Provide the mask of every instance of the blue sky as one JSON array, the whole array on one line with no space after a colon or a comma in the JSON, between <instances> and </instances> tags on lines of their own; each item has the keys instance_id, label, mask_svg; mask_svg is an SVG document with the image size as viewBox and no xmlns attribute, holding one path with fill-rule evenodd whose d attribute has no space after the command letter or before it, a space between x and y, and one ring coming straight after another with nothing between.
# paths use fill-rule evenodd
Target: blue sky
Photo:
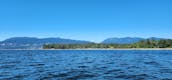
<instances>
[{"instance_id":1,"label":"blue sky","mask_svg":"<svg viewBox=\"0 0 172 80\"><path fill-rule=\"evenodd\" d=\"M0 3L0 40L3 40L7 38L14 37L21 37L25 36L30 37L37 37L41 38L48 37L57 37L92 41L99 42L106 38L115 37L141 37L145 38L149 37L153 37L172 38L172 0L1 0Z\"/></svg>"}]
</instances>

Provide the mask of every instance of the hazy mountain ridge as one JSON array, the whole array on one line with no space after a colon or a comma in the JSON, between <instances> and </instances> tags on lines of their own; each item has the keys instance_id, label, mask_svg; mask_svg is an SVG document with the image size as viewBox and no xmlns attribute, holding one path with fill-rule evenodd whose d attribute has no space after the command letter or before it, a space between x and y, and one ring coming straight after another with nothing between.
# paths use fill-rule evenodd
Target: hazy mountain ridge
<instances>
[{"instance_id":1,"label":"hazy mountain ridge","mask_svg":"<svg viewBox=\"0 0 172 80\"><path fill-rule=\"evenodd\" d=\"M60 38L43 38L27 37L12 37L14 38L10 38L0 42L0 49L38 49L43 48L41 47L45 44L83 44L94 43L94 42L79 40L66 39ZM101 43L106 44L130 44L138 42L142 40L146 40L145 38L133 37L125 37L123 38L110 38L106 39ZM164 38L160 38L152 37L150 38L146 38L149 39L160 40Z\"/></svg>"},{"instance_id":2,"label":"hazy mountain ridge","mask_svg":"<svg viewBox=\"0 0 172 80\"><path fill-rule=\"evenodd\" d=\"M106 39L101 43L108 44L112 44L110 43L115 44L130 44L138 42L142 40L150 39L153 40L160 40L165 38L158 38L154 37L146 38L132 37L125 37L123 38L110 38Z\"/></svg>"},{"instance_id":3,"label":"hazy mountain ridge","mask_svg":"<svg viewBox=\"0 0 172 80\"><path fill-rule=\"evenodd\" d=\"M10 38L0 42L0 49L37 49L42 47L42 45L47 44L83 44L92 43L92 42L80 40L65 39L59 38L42 38L26 37L12 37L14 38Z\"/></svg>"}]
</instances>

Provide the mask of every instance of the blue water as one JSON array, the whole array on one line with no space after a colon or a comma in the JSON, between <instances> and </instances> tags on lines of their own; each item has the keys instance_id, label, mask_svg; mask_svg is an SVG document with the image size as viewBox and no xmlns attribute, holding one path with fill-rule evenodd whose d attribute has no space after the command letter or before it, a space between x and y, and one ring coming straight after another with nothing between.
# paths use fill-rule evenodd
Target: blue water
<instances>
[{"instance_id":1,"label":"blue water","mask_svg":"<svg viewBox=\"0 0 172 80\"><path fill-rule=\"evenodd\" d=\"M136 50L56 50L58 51L44 50L1 50L0 53L0 80L172 80L172 51L164 50L165 51L159 50L152 51L140 50L142 51Z\"/></svg>"}]
</instances>

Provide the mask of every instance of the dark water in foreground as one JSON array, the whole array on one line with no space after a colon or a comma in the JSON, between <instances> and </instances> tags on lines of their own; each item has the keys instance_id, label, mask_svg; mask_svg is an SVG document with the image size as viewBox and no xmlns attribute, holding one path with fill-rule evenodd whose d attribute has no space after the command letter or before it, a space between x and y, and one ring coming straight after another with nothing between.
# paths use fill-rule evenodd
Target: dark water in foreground
<instances>
[{"instance_id":1,"label":"dark water in foreground","mask_svg":"<svg viewBox=\"0 0 172 80\"><path fill-rule=\"evenodd\" d=\"M59 50L55 51L23 50L1 50L0 53L0 80L172 80L172 51L150 51L142 50L144 51L130 50L76 50Z\"/></svg>"}]
</instances>

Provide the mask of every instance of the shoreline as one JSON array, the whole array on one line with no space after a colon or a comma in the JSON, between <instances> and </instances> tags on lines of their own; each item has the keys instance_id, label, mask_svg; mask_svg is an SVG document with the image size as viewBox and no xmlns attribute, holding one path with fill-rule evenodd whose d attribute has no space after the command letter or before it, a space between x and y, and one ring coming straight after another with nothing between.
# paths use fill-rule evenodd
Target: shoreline
<instances>
[{"instance_id":1,"label":"shoreline","mask_svg":"<svg viewBox=\"0 0 172 80\"><path fill-rule=\"evenodd\" d=\"M172 50L172 48L119 48L111 49L99 48L101 49L97 48L90 48L86 49L0 49L1 50Z\"/></svg>"}]
</instances>

